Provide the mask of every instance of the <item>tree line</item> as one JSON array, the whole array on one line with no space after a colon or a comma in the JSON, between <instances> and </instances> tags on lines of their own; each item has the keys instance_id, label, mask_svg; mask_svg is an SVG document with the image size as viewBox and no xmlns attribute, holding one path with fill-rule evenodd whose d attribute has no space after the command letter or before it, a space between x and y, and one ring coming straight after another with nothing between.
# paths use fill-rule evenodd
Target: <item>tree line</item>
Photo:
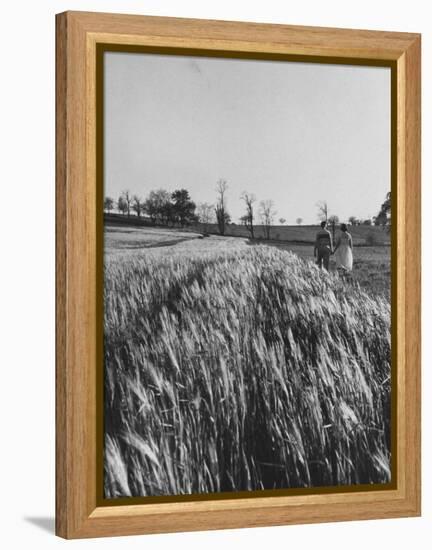
<instances>
[{"instance_id":1,"label":"tree line","mask_svg":"<svg viewBox=\"0 0 432 550\"><path fill-rule=\"evenodd\" d=\"M389 229L391 226L391 192L387 192L384 202L383 202L377 215L370 218L362 219L355 216L350 216L348 219L349 224L353 226L358 226L363 225L370 226L374 225ZM339 216L334 214L330 215L327 201L320 201L316 204L318 211L318 219L321 221L326 221L332 230L334 237L336 225L340 223Z\"/></svg>"},{"instance_id":2,"label":"tree line","mask_svg":"<svg viewBox=\"0 0 432 550\"><path fill-rule=\"evenodd\" d=\"M234 223L228 210L226 197L229 185L225 179L221 179L216 183L214 204L203 202L197 205L191 198L188 190L182 188L171 193L164 189L152 190L144 201L139 195L132 195L129 190L123 190L117 200L108 196L104 198L104 211L110 213L116 211L128 217L135 215L139 217L146 216L152 224L170 226L180 225L182 227L198 223L202 223L206 232L210 224L216 224L220 235L224 235L229 224ZM257 200L254 194L244 191L240 197L245 206L245 214L240 218L240 222L245 226L250 234L251 239L255 239L255 227L258 218L261 222L267 239L271 239L271 229L276 215L273 200L262 200L256 209ZM283 218L278 219L282 224L287 221ZM296 223L301 223L302 219L298 218Z\"/></svg>"},{"instance_id":3,"label":"tree line","mask_svg":"<svg viewBox=\"0 0 432 550\"><path fill-rule=\"evenodd\" d=\"M137 195L131 195L130 191L126 190L122 192L116 201L110 197L105 197L104 202L104 211L111 213L114 209L126 216L130 217L132 212L139 217L146 215L153 224L186 226L198 222L198 217L196 213L196 204L192 201L188 191L185 189L178 189L171 193L163 189L151 190L148 197L144 200Z\"/></svg>"},{"instance_id":4,"label":"tree line","mask_svg":"<svg viewBox=\"0 0 432 550\"><path fill-rule=\"evenodd\" d=\"M132 195L129 190L124 190L116 200L107 196L104 200L104 211L110 213L115 210L128 217L133 213L138 217L146 216L153 225L178 226L184 227L192 224L201 223L207 233L209 224L216 224L220 235L225 235L228 224L233 223L227 207L228 182L224 179L218 179L215 190L215 204L204 202L197 204L192 200L188 190L183 188L170 192L162 188L150 191L148 195L144 200L136 194ZM266 239L271 240L271 229L274 223L277 212L272 200L262 200L258 203L256 196L248 191L243 191L239 198L244 203L244 213L240 218L240 223L246 227L251 239L256 239L255 226L260 222ZM388 192L377 216L371 219L362 220L354 216L349 217L348 221L352 225L371 225L390 226L391 220L391 194ZM339 220L337 215L329 213L329 207L326 201L317 202L318 219L327 221L334 233ZM303 224L303 219L299 216L295 221L299 225ZM279 218L278 222L282 225L286 223L286 218Z\"/></svg>"}]
</instances>

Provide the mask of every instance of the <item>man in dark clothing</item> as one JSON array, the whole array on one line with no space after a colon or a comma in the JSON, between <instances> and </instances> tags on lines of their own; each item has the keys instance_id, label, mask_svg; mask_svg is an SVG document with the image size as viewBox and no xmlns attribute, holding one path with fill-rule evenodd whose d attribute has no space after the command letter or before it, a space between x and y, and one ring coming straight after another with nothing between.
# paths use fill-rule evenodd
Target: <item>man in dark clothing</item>
<instances>
[{"instance_id":1,"label":"man in dark clothing","mask_svg":"<svg viewBox=\"0 0 432 550\"><path fill-rule=\"evenodd\" d=\"M316 239L314 249L314 256L317 260L317 264L320 268L324 267L327 271L329 268L329 264L330 256L333 251L333 246L331 233L326 229L327 225L327 221L321 221L321 228L316 235Z\"/></svg>"}]
</instances>

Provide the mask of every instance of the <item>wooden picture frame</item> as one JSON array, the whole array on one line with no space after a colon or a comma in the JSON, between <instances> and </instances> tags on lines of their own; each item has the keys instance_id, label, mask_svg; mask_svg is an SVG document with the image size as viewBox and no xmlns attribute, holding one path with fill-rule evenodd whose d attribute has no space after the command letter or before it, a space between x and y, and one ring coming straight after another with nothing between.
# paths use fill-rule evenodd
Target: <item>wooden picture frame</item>
<instances>
[{"instance_id":1,"label":"wooden picture frame","mask_svg":"<svg viewBox=\"0 0 432 550\"><path fill-rule=\"evenodd\" d=\"M63 538L76 538L366 519L416 516L420 514L420 35L416 34L184 19L78 12L57 14L56 95L57 106L56 129L56 437L56 533ZM101 266L98 203L101 199L97 184L97 151L100 128L96 123L102 108L96 94L98 48L104 44L153 49L169 48L179 50L267 58L391 66L393 82L392 109L395 118L392 167L397 192L393 204L397 227L392 259L397 286L392 292L392 308L397 329L393 358L396 381L393 398L397 404L394 442L397 459L392 487L385 490L352 490L299 492L283 496L262 496L133 504L101 505L98 484L102 475L97 449L101 419L96 404L101 395L97 366L100 361L101 332L97 320L102 298L97 279Z\"/></svg>"}]
</instances>

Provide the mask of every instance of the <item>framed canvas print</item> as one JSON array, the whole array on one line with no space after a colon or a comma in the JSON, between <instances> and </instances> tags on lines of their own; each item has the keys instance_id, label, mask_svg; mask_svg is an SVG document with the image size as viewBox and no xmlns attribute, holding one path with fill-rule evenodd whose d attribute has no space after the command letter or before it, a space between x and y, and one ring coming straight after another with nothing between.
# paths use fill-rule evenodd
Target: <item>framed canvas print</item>
<instances>
[{"instance_id":1,"label":"framed canvas print","mask_svg":"<svg viewBox=\"0 0 432 550\"><path fill-rule=\"evenodd\" d=\"M420 35L413 34L73 12L57 15L57 355L56 454L57 535L72 538L410 516L420 514Z\"/></svg>"}]
</instances>

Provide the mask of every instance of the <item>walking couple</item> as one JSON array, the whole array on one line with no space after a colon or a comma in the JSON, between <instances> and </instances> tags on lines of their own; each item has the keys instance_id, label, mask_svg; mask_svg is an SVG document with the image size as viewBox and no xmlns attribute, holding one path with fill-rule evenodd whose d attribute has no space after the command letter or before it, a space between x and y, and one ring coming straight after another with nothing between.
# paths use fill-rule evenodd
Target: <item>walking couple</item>
<instances>
[{"instance_id":1,"label":"walking couple","mask_svg":"<svg viewBox=\"0 0 432 550\"><path fill-rule=\"evenodd\" d=\"M341 224L340 231L341 231L336 240L336 245L333 249L332 234L327 230L327 221L321 221L321 230L317 232L314 250L314 255L317 265L321 268L323 267L329 271L329 261L332 254L335 256L336 266L339 273L344 274L352 271L353 264L352 239L350 233L348 233L346 224Z\"/></svg>"}]
</instances>

